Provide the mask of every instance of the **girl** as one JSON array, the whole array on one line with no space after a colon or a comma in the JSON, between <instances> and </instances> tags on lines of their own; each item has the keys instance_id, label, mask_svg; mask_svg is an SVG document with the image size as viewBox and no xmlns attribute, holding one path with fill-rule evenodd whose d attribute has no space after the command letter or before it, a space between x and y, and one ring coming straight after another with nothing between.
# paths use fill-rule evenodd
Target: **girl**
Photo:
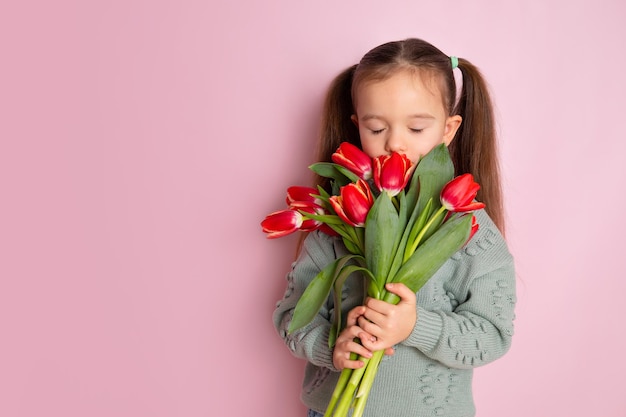
<instances>
[{"instance_id":1,"label":"girl","mask_svg":"<svg viewBox=\"0 0 626 417\"><path fill-rule=\"evenodd\" d=\"M380 45L366 54L359 63L342 72L332 83L326 98L319 153L319 160L330 162L332 154L343 140L358 146L371 157L397 152L404 153L414 162L442 142L448 146L457 174L471 173L482 187L476 199L486 203L486 209L475 213L480 227L473 239L450 259L442 267L416 295L402 284L388 285L387 289L400 297L401 301L395 305L372 299L363 300L363 278L349 277L342 295L346 324L333 349L328 349L328 336L334 314L332 296L311 323L298 331L286 334L297 301L312 278L332 260L347 253L340 239L316 231L307 235L289 274L287 289L273 316L275 326L293 354L307 361L301 397L311 417L322 417L342 368L362 368L362 362L350 358L352 352L369 358L374 351L383 350L387 353L380 366L363 415L370 417L438 416L467 417L476 415L471 391L472 369L498 359L509 349L513 332L515 281L513 261L502 234L504 227L492 105L481 73L466 60L449 57L432 45L418 38ZM462 85L458 99L454 76L455 68L461 71ZM319 184L328 187L325 179L319 178Z\"/></svg>"}]
</instances>

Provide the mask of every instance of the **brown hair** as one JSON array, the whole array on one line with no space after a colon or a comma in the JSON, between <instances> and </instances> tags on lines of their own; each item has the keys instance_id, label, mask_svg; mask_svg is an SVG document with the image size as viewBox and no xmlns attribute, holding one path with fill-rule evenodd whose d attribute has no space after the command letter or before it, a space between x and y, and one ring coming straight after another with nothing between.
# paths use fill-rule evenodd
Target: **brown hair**
<instances>
[{"instance_id":1,"label":"brown hair","mask_svg":"<svg viewBox=\"0 0 626 417\"><path fill-rule=\"evenodd\" d=\"M365 81L385 79L401 69L410 69L434 75L441 93L443 102L448 115L461 115L462 122L449 146L451 157L455 167L455 175L471 173L481 186L477 199L485 203L487 212L501 232L504 233L504 220L494 115L492 103L485 80L478 69L467 60L459 58L458 64L463 80L459 98L455 102L457 90L450 57L431 44L419 39L408 39L386 43L371 50L363 57L358 65L354 65L341 72L331 83L325 100L318 149L318 161L330 162L332 153L337 149L340 143L346 141L360 147L359 131L351 120L351 116L355 113L353 99L356 86ZM323 178L317 178L317 183L328 189L328 181Z\"/></svg>"}]
</instances>

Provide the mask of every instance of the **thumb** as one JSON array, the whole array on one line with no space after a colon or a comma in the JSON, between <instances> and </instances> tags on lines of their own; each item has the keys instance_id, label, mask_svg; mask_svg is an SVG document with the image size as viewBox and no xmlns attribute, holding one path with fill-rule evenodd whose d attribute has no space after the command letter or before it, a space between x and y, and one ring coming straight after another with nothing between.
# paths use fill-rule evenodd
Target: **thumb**
<instances>
[{"instance_id":1,"label":"thumb","mask_svg":"<svg viewBox=\"0 0 626 417\"><path fill-rule=\"evenodd\" d=\"M414 303L416 298L416 294L403 283L388 283L385 288L390 292L396 295L400 298L400 302L410 302Z\"/></svg>"}]
</instances>

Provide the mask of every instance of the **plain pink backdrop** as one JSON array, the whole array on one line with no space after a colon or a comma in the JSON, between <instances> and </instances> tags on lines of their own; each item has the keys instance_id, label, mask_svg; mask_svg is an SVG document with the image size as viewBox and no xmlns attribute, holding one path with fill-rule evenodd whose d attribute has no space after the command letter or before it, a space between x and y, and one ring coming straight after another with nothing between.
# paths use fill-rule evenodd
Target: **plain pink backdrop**
<instances>
[{"instance_id":1,"label":"plain pink backdrop","mask_svg":"<svg viewBox=\"0 0 626 417\"><path fill-rule=\"evenodd\" d=\"M624 126L626 7L619 1L496 2L492 1L253 1L22 1L0 5L0 415L4 417L94 417L305 416L298 398L303 363L291 357L271 326L271 312L282 292L296 237L268 242L258 227L262 217L281 207L286 186L307 183L324 88L335 74L381 42L415 36L427 39L448 53L470 59L483 70L493 89L498 114L510 245L517 261L519 301L513 349L502 360L476 371L475 388L478 417L622 417L626 415L625 376L624 271Z\"/></svg>"}]
</instances>

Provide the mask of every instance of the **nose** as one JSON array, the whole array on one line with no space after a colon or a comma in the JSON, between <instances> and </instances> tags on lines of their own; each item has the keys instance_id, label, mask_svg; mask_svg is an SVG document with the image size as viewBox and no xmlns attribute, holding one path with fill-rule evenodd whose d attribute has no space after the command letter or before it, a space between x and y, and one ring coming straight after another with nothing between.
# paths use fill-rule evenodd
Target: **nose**
<instances>
[{"instance_id":1,"label":"nose","mask_svg":"<svg viewBox=\"0 0 626 417\"><path fill-rule=\"evenodd\" d=\"M385 146L385 150L389 153L395 152L402 153L406 153L407 149L408 149L407 144L406 138L404 138L402 134L396 131L390 131L387 138Z\"/></svg>"}]
</instances>

